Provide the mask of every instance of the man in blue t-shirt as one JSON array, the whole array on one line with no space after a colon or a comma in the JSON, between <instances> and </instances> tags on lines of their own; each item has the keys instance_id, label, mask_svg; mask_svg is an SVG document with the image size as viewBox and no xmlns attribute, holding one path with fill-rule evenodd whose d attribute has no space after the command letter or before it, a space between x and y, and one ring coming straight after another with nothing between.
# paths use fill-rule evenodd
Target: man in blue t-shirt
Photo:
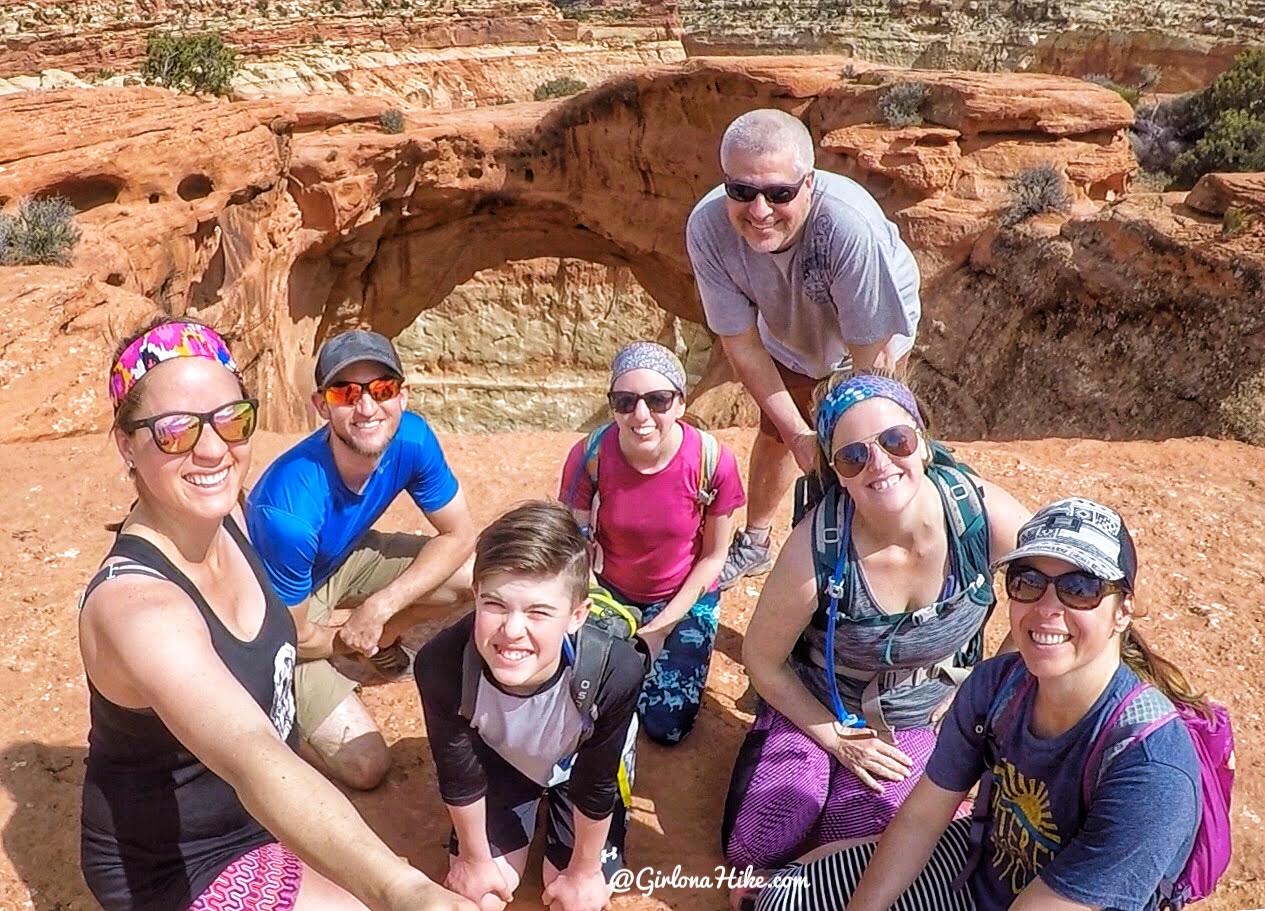
<instances>
[{"instance_id":1,"label":"man in blue t-shirt","mask_svg":"<svg viewBox=\"0 0 1265 911\"><path fill-rule=\"evenodd\" d=\"M376 333L356 329L336 336L324 343L316 361L313 404L327 424L283 454L266 470L248 497L246 512L250 534L278 594L290 608L314 621L314 637L299 643L295 683L298 730L328 774L350 786L367 790L379 784L389 764L385 740L355 694L356 684L328 661L336 649L363 654L380 670L389 674L405 671L409 659L399 642L400 635L421 620L456 611L471 602L470 564L476 533L467 503L426 420L405 410L408 394L399 358L390 340ZM437 532L435 536L373 532L372 526L401 491L407 491Z\"/></svg>"}]
</instances>

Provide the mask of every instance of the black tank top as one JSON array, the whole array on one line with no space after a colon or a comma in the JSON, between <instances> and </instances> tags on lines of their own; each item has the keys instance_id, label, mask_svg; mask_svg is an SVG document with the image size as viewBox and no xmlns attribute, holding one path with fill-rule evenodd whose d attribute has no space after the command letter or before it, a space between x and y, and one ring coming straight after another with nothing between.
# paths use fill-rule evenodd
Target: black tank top
<instances>
[{"instance_id":1,"label":"black tank top","mask_svg":"<svg viewBox=\"0 0 1265 911\"><path fill-rule=\"evenodd\" d=\"M106 911L183 911L232 861L275 839L246 812L232 787L186 750L153 711L124 708L103 697L89 681L91 723L83 794L81 860L86 883ZM259 632L251 642L240 641L224 626L192 583L150 542L134 535L119 535L107 558L122 557L126 560L103 568L88 585L84 600L100 582L115 575L137 573L163 577L178 585L193 601L207 625L215 651L231 673L262 708L287 744L294 748L299 740L294 724L293 670L296 657L296 634L292 618L270 584L254 550L230 516L223 524L247 559L265 597L265 616Z\"/></svg>"}]
</instances>

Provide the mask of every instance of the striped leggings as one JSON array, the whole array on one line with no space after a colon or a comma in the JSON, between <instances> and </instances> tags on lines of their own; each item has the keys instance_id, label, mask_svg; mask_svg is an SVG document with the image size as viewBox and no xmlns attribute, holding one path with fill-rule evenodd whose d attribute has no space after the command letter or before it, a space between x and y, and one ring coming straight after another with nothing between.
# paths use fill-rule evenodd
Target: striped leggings
<instances>
[{"instance_id":1,"label":"striped leggings","mask_svg":"<svg viewBox=\"0 0 1265 911\"><path fill-rule=\"evenodd\" d=\"M794 862L782 868L759 894L754 911L841 911L849 901L877 845L877 839L850 845L809 863ZM969 837L971 820L965 817L949 824L923 870L911 885L891 907L891 911L975 911L975 904L969 889L953 890L952 882L965 865L970 853Z\"/></svg>"}]
</instances>

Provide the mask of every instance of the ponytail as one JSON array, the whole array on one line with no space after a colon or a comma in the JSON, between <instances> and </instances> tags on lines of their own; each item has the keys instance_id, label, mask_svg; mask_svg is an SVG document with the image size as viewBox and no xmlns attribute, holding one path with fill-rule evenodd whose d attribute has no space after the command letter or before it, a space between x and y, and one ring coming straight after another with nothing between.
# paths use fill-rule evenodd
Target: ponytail
<instances>
[{"instance_id":1,"label":"ponytail","mask_svg":"<svg viewBox=\"0 0 1265 911\"><path fill-rule=\"evenodd\" d=\"M1184 674L1177 666L1153 651L1131 624L1124 632L1121 639L1121 658L1140 678L1156 687L1175 704L1189 708L1211 719L1209 704L1205 694L1197 692L1191 687Z\"/></svg>"}]
</instances>

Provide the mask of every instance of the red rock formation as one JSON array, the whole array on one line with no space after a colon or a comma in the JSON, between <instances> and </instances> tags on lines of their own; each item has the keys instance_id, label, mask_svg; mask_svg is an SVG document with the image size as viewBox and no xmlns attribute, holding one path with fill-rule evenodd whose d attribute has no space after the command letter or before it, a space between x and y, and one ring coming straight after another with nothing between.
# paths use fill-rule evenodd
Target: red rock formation
<instances>
[{"instance_id":1,"label":"red rock formation","mask_svg":"<svg viewBox=\"0 0 1265 911\"><path fill-rule=\"evenodd\" d=\"M527 104L457 113L407 111L405 133L388 135L375 122L386 101L326 97L287 102L229 102L176 96L154 89L36 93L0 100L0 133L19 139L6 150L0 200L57 192L74 200L85 235L74 264L98 280L148 297L164 310L201 312L233 335L273 426L301 427L313 349L333 329L364 322L394 335L477 271L511 260L560 255L627 267L665 309L691 319L700 317L683 242L683 225L692 203L719 179L715 145L724 126L734 115L756 106L780 106L804 118L823 146L822 164L853 175L875 192L918 251L927 298L970 258L972 246L1007 203L1006 180L1021 166L1049 160L1066 173L1075 196L1086 205L1123 188L1134 164L1121 135L1132 114L1118 96L1094 85L1058 77L907 72L873 68L843 79L841 58L695 60L625 77L560 103ZM926 112L936 128L912 132L870 128L884 83L916 77L930 85Z\"/></svg>"}]
</instances>

